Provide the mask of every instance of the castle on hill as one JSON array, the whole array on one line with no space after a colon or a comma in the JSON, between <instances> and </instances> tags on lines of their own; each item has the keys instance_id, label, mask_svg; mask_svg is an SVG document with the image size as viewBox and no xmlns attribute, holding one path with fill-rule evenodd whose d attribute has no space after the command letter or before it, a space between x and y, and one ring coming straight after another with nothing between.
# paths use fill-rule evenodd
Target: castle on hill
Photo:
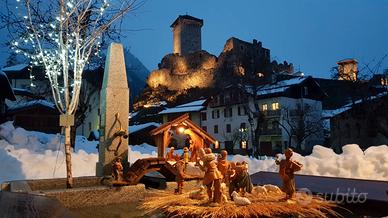
<instances>
[{"instance_id":1,"label":"castle on hill","mask_svg":"<svg viewBox=\"0 0 388 218\"><path fill-rule=\"evenodd\" d=\"M158 69L151 72L147 82L148 86L152 89L159 87L164 87L169 90L180 91L192 88L208 88L221 87L245 78L256 82L267 83L271 82L275 74L292 74L294 70L293 65L286 62L278 63L275 61L271 61L270 50L263 47L261 42L254 39L251 43L232 37L226 41L223 50L219 56L213 55L202 49L202 44L201 29L204 23L202 19L197 18L187 15L180 15L171 25L173 33L173 53L165 55L158 66Z\"/></svg>"}]
</instances>

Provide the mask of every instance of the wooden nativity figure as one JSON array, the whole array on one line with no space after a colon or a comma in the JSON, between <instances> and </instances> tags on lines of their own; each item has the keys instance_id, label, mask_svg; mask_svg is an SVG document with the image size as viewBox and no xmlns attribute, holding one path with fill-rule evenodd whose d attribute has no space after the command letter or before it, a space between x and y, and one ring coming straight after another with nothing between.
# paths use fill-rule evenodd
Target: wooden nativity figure
<instances>
[{"instance_id":1,"label":"wooden nativity figure","mask_svg":"<svg viewBox=\"0 0 388 218\"><path fill-rule=\"evenodd\" d=\"M205 171L204 180L203 178L203 183L207 188L207 192L209 200L209 201L213 201L215 203L221 203L222 198L221 187L221 183L222 175L218 169L217 168L217 163L215 157L210 148L205 148L205 153L202 159L203 164L199 165L201 169L201 170Z\"/></svg>"},{"instance_id":2,"label":"wooden nativity figure","mask_svg":"<svg viewBox=\"0 0 388 218\"><path fill-rule=\"evenodd\" d=\"M293 154L293 150L289 148L285 151L285 157L286 159L281 160L280 161L278 157L275 161L276 164L279 165L279 174L282 180L283 184L282 191L286 193L286 197L285 199L287 200L292 198L296 190L295 179L294 173L297 171L301 170L302 166L303 165L298 162L291 159L291 158Z\"/></svg>"},{"instance_id":3,"label":"wooden nativity figure","mask_svg":"<svg viewBox=\"0 0 388 218\"><path fill-rule=\"evenodd\" d=\"M250 176L248 172L248 164L244 161L242 162L238 162L234 165L235 164L230 165L232 166L232 173L230 176L229 193L230 197L235 190L237 193L241 193L243 197L245 194L245 192L251 193L253 188L253 184L252 184Z\"/></svg>"},{"instance_id":4,"label":"wooden nativity figure","mask_svg":"<svg viewBox=\"0 0 388 218\"><path fill-rule=\"evenodd\" d=\"M112 176L114 180L114 181L118 181L119 182L123 181L123 167L121 161L122 161L121 157L117 157L113 163L112 164Z\"/></svg>"}]
</instances>

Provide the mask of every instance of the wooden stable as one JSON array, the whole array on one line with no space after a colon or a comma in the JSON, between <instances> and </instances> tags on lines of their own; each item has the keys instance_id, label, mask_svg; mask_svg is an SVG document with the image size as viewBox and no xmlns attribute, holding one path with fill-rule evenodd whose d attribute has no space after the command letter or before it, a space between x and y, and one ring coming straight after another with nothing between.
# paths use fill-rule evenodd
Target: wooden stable
<instances>
[{"instance_id":1,"label":"wooden stable","mask_svg":"<svg viewBox=\"0 0 388 218\"><path fill-rule=\"evenodd\" d=\"M203 148L208 147L213 144L215 148L218 148L218 142L215 138L210 135L200 127L190 120L189 115L187 113L171 121L166 123L155 129L149 133L154 137L156 146L158 147L158 157L164 157L165 152L170 142L171 137L171 133L179 128L184 129L183 133L189 135L195 144L201 145Z\"/></svg>"}]
</instances>

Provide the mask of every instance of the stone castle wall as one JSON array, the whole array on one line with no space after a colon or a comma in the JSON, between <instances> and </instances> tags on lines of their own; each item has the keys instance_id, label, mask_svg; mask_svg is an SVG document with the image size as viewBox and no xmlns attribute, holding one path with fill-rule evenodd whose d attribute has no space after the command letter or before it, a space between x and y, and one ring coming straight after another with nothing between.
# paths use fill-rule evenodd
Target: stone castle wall
<instances>
[{"instance_id":1,"label":"stone castle wall","mask_svg":"<svg viewBox=\"0 0 388 218\"><path fill-rule=\"evenodd\" d=\"M199 51L202 49L201 46L201 25L198 24L198 22L187 20L183 20L180 24L175 26L173 29L173 44L174 48L173 52L176 54L185 55L190 53Z\"/></svg>"}]
</instances>

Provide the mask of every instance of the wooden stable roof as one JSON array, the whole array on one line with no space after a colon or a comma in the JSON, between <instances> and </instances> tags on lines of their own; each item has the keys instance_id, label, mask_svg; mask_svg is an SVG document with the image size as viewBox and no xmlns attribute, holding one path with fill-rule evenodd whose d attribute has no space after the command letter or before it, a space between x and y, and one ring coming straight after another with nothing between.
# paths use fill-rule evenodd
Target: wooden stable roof
<instances>
[{"instance_id":1,"label":"wooden stable roof","mask_svg":"<svg viewBox=\"0 0 388 218\"><path fill-rule=\"evenodd\" d=\"M149 133L153 136L157 135L169 130L174 126L180 125L181 124L185 125L191 129L194 132L203 138L209 141L211 143L216 145L217 141L214 137L210 135L200 127L190 120L188 112L177 118L169 122L168 122L153 130Z\"/></svg>"}]
</instances>

